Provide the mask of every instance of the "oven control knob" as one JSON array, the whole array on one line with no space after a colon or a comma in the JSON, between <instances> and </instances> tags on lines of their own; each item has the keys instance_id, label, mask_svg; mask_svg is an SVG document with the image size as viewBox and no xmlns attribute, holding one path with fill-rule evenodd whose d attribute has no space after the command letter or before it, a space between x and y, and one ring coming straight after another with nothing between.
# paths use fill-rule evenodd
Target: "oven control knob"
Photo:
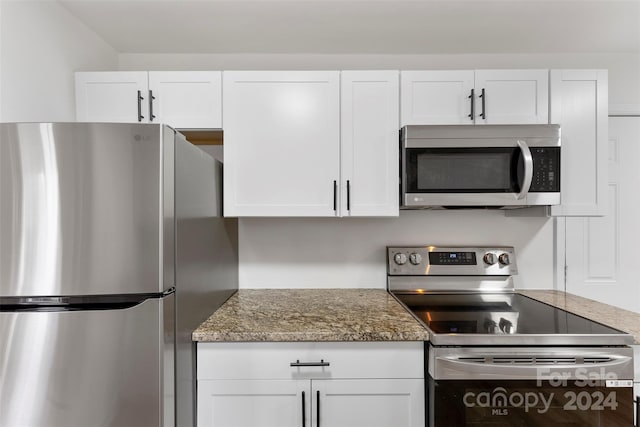
<instances>
[{"instance_id":1,"label":"oven control knob","mask_svg":"<svg viewBox=\"0 0 640 427\"><path fill-rule=\"evenodd\" d=\"M500 264L506 266L510 264L509 254L507 253L503 253L499 256L498 260Z\"/></svg>"},{"instance_id":2,"label":"oven control knob","mask_svg":"<svg viewBox=\"0 0 640 427\"><path fill-rule=\"evenodd\" d=\"M484 255L483 259L486 264L491 265L495 264L497 261L496 255L493 253L489 252Z\"/></svg>"},{"instance_id":3,"label":"oven control knob","mask_svg":"<svg viewBox=\"0 0 640 427\"><path fill-rule=\"evenodd\" d=\"M409 261L414 265L419 265L422 261L422 257L420 254L416 253L411 253L409 256Z\"/></svg>"},{"instance_id":4,"label":"oven control knob","mask_svg":"<svg viewBox=\"0 0 640 427\"><path fill-rule=\"evenodd\" d=\"M499 322L499 326L502 331L507 334L510 334L514 332L513 329L513 323L510 321L503 318L501 318Z\"/></svg>"},{"instance_id":5,"label":"oven control knob","mask_svg":"<svg viewBox=\"0 0 640 427\"><path fill-rule=\"evenodd\" d=\"M484 325L486 332L490 334L494 334L498 331L498 327L497 323L493 320L489 319L486 319Z\"/></svg>"},{"instance_id":6,"label":"oven control knob","mask_svg":"<svg viewBox=\"0 0 640 427\"><path fill-rule=\"evenodd\" d=\"M394 256L394 260L397 265L404 265L407 261L407 256L403 253L398 253Z\"/></svg>"}]
</instances>

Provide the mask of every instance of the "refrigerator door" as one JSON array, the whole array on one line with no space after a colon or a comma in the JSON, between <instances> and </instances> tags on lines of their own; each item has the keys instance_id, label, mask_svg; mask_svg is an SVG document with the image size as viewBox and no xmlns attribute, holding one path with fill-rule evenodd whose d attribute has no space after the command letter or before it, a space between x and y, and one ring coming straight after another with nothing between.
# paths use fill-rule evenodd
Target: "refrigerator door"
<instances>
[{"instance_id":1,"label":"refrigerator door","mask_svg":"<svg viewBox=\"0 0 640 427\"><path fill-rule=\"evenodd\" d=\"M174 286L174 202L173 198L174 146L175 131L165 126L149 124L29 123L19 124L0 124L0 255L0 297L15 296L94 295L161 292Z\"/></svg>"},{"instance_id":2,"label":"refrigerator door","mask_svg":"<svg viewBox=\"0 0 640 427\"><path fill-rule=\"evenodd\" d=\"M174 293L163 298L147 300L129 309L115 310L45 312L0 312L0 417L0 425L4 427L42 426L53 427L94 427L111 426L126 427L155 426L172 426L174 417L174 389L173 378L174 346L173 319Z\"/></svg>"}]
</instances>

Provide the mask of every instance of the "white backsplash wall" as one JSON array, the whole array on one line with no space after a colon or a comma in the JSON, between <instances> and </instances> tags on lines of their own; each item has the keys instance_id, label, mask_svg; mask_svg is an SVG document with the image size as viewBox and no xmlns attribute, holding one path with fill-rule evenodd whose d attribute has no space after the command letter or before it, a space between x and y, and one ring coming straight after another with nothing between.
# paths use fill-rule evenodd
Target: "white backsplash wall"
<instances>
[{"instance_id":1,"label":"white backsplash wall","mask_svg":"<svg viewBox=\"0 0 640 427\"><path fill-rule=\"evenodd\" d=\"M386 246L403 245L506 245L515 247L519 273L516 279L516 287L523 289L554 289L554 256L553 252L554 220L549 218L521 217L505 217L503 211L488 210L440 211L402 211L399 218L243 218L239 220L239 268L240 288L386 288Z\"/></svg>"}]
</instances>

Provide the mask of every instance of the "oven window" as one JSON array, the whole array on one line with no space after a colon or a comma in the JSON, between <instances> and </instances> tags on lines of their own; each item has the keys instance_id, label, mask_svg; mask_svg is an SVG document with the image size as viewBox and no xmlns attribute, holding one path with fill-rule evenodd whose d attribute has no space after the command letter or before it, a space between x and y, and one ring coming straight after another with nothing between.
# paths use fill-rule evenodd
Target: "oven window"
<instances>
[{"instance_id":1,"label":"oven window","mask_svg":"<svg viewBox=\"0 0 640 427\"><path fill-rule=\"evenodd\" d=\"M408 192L416 193L487 192L519 192L523 167L523 162L518 148L481 148L443 149L437 148L407 149L407 176Z\"/></svg>"},{"instance_id":2,"label":"oven window","mask_svg":"<svg viewBox=\"0 0 640 427\"><path fill-rule=\"evenodd\" d=\"M482 426L505 427L545 427L552 426L575 427L628 427L633 425L633 399L632 388L605 387L601 380L590 386L574 381L568 381L564 384L553 384L543 380L539 385L536 380L469 380L465 381L451 380L437 381L429 377L429 400L428 415L430 427L469 427Z\"/></svg>"}]
</instances>

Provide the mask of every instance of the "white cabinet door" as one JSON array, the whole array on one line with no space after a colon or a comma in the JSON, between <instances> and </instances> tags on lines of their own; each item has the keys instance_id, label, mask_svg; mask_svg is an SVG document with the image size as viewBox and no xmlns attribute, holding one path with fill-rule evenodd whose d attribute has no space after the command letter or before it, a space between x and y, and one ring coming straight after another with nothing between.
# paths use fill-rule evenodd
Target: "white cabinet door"
<instances>
[{"instance_id":1,"label":"white cabinet door","mask_svg":"<svg viewBox=\"0 0 640 427\"><path fill-rule=\"evenodd\" d=\"M76 120L80 122L112 122L135 123L148 121L148 91L147 72L76 72Z\"/></svg>"},{"instance_id":2,"label":"white cabinet door","mask_svg":"<svg viewBox=\"0 0 640 427\"><path fill-rule=\"evenodd\" d=\"M551 214L555 216L600 216L606 214L609 197L607 168L608 154L607 140L608 130L607 118L608 112L607 70L551 70L551 123L561 125L562 150L561 157L561 190L562 204L551 208Z\"/></svg>"},{"instance_id":3,"label":"white cabinet door","mask_svg":"<svg viewBox=\"0 0 640 427\"><path fill-rule=\"evenodd\" d=\"M178 129L203 129L222 128L222 73L218 71L194 72L149 72L149 95L153 96L151 105L150 121L164 123Z\"/></svg>"},{"instance_id":4,"label":"white cabinet door","mask_svg":"<svg viewBox=\"0 0 640 427\"><path fill-rule=\"evenodd\" d=\"M296 71L292 72L272 71L223 72L224 148L224 216L336 216L339 198L340 168L340 150L339 71Z\"/></svg>"},{"instance_id":5,"label":"white cabinet door","mask_svg":"<svg viewBox=\"0 0 640 427\"><path fill-rule=\"evenodd\" d=\"M351 427L425 427L425 404L424 381L417 379L368 379L366 380L312 380L312 389L313 402L312 409L312 426Z\"/></svg>"},{"instance_id":6,"label":"white cabinet door","mask_svg":"<svg viewBox=\"0 0 640 427\"><path fill-rule=\"evenodd\" d=\"M475 70L475 93L476 99L475 118L476 124L549 124L548 104L549 78L548 70Z\"/></svg>"},{"instance_id":7,"label":"white cabinet door","mask_svg":"<svg viewBox=\"0 0 640 427\"><path fill-rule=\"evenodd\" d=\"M398 184L399 174L398 152L399 128L399 71L343 71L341 77L341 138L342 146L341 165L342 177L340 186L341 194L340 212L342 216L399 216L399 188Z\"/></svg>"},{"instance_id":8,"label":"white cabinet door","mask_svg":"<svg viewBox=\"0 0 640 427\"><path fill-rule=\"evenodd\" d=\"M456 124L547 124L549 119L548 97L549 83L548 70L460 70L456 71L401 71L401 125Z\"/></svg>"},{"instance_id":9,"label":"white cabinet door","mask_svg":"<svg viewBox=\"0 0 640 427\"><path fill-rule=\"evenodd\" d=\"M637 238L640 234L640 199L637 194L637 189L640 185L640 170L637 163L640 158L640 117L611 117L609 121L609 137L608 184L607 188L608 206L606 215L595 217L571 217L558 219L560 231L564 220L566 237L561 237L565 241L566 291L640 313L640 289L637 285L637 279L640 275L640 265L637 261Z\"/></svg>"},{"instance_id":10,"label":"white cabinet door","mask_svg":"<svg viewBox=\"0 0 640 427\"><path fill-rule=\"evenodd\" d=\"M472 102L471 91L474 87L474 70L464 70L462 71L401 71L401 126L408 125L435 124L474 124L471 114Z\"/></svg>"},{"instance_id":11,"label":"white cabinet door","mask_svg":"<svg viewBox=\"0 0 640 427\"><path fill-rule=\"evenodd\" d=\"M197 423L198 427L298 427L302 425L310 425L310 380L212 380L210 381L198 381ZM303 415L306 422L303 424Z\"/></svg>"}]
</instances>

